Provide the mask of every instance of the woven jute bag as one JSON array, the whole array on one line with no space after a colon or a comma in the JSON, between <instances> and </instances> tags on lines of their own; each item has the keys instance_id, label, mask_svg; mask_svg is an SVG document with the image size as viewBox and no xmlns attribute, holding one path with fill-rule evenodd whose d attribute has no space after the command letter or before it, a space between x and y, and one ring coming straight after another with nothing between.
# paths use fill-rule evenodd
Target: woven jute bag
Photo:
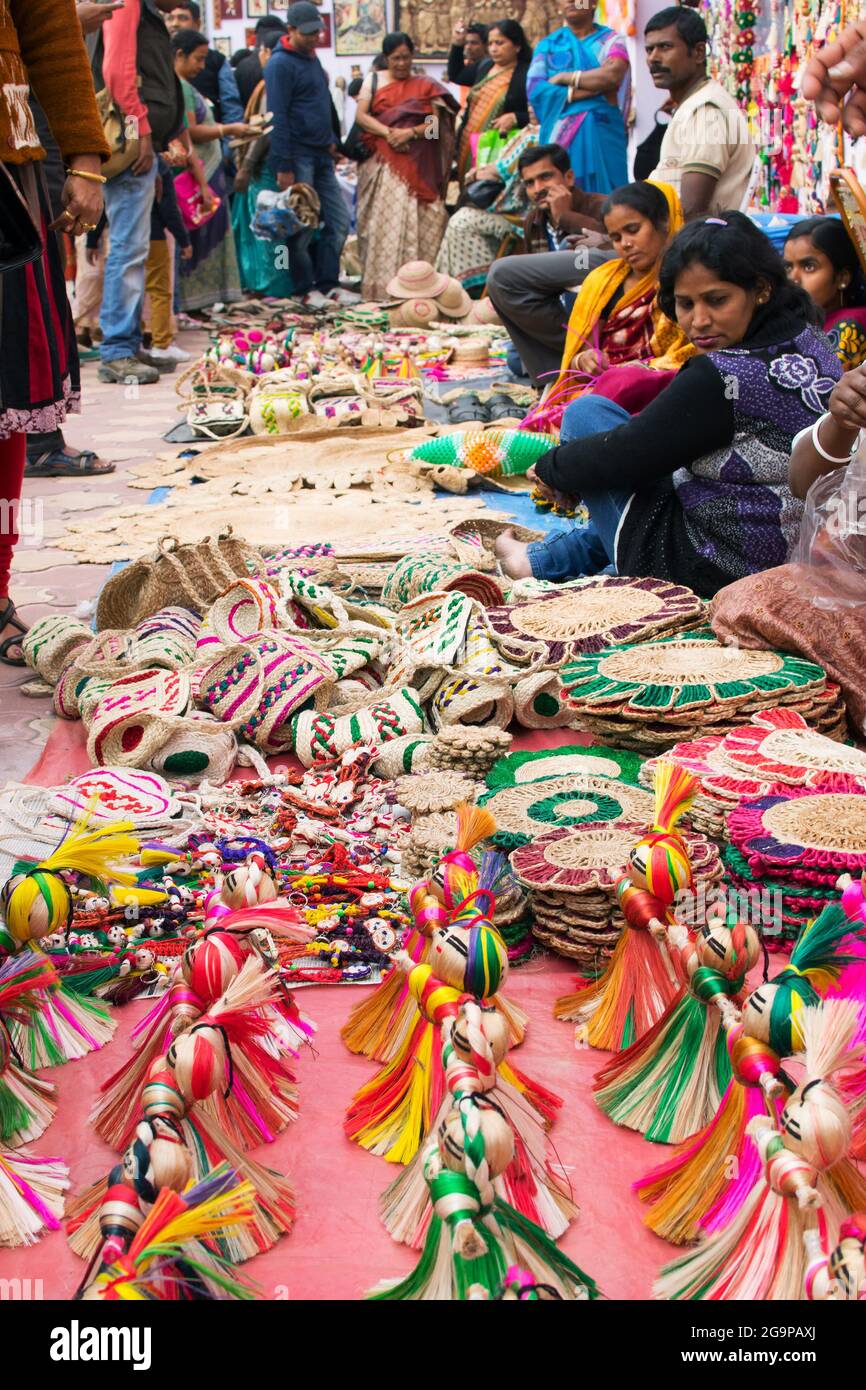
<instances>
[{"instance_id":1,"label":"woven jute bag","mask_svg":"<svg viewBox=\"0 0 866 1390\"><path fill-rule=\"evenodd\" d=\"M157 551L150 556L136 560L107 581L100 594L96 614L96 630L108 628L127 629L167 607L183 607L203 616L214 600L237 579L265 573L262 558L257 550L233 534L230 525L214 538L209 536L196 543L180 543L171 536L162 537Z\"/></svg>"},{"instance_id":2,"label":"woven jute bag","mask_svg":"<svg viewBox=\"0 0 866 1390\"><path fill-rule=\"evenodd\" d=\"M71 615L51 614L33 624L22 640L22 651L27 664L51 685L56 684L63 670L74 654L91 641L93 635L90 629Z\"/></svg>"}]
</instances>

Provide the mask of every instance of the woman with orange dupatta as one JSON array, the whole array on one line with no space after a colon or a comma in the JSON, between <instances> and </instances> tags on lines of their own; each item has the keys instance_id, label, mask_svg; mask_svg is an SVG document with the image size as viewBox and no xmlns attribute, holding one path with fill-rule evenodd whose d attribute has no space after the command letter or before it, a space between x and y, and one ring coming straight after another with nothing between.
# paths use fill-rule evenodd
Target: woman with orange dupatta
<instances>
[{"instance_id":1,"label":"woman with orange dupatta","mask_svg":"<svg viewBox=\"0 0 866 1390\"><path fill-rule=\"evenodd\" d=\"M358 168L358 241L363 268L362 295L367 300L387 300L387 285L401 267L412 259L434 262L447 224L444 196L453 157L456 101L442 84L429 77L412 75L413 42L406 33L391 33L383 41L382 52L387 61L387 70L369 75L359 95L356 116L371 154Z\"/></svg>"},{"instance_id":2,"label":"woman with orange dupatta","mask_svg":"<svg viewBox=\"0 0 866 1390\"><path fill-rule=\"evenodd\" d=\"M514 130L525 128L530 120L526 90L526 79L533 52L518 21L503 19L489 28L487 49L494 65L471 88L458 135L458 176L462 187L470 170L478 162L472 137L494 129L503 137Z\"/></svg>"},{"instance_id":3,"label":"woman with orange dupatta","mask_svg":"<svg viewBox=\"0 0 866 1390\"><path fill-rule=\"evenodd\" d=\"M587 273L571 311L559 375L543 396L541 404L524 421L525 428L558 430L565 408L581 396L594 393L610 397L635 414L664 387L695 350L680 328L664 314L657 302L660 264L667 245L683 226L682 208L675 189L664 183L640 182L626 185L612 192L602 211L602 219L617 256Z\"/></svg>"}]
</instances>

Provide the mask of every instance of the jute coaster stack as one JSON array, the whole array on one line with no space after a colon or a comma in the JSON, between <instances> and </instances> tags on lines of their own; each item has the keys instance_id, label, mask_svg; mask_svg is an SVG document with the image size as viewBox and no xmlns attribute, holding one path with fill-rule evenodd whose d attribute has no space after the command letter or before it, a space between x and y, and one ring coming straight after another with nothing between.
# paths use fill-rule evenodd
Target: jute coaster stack
<instances>
[{"instance_id":1,"label":"jute coaster stack","mask_svg":"<svg viewBox=\"0 0 866 1390\"><path fill-rule=\"evenodd\" d=\"M543 670L527 677L515 687L515 713L520 723L529 728L563 727L573 723L575 713L564 699L556 673L563 664L586 652L595 652L623 642L636 642L697 627L706 621L704 602L688 588L652 578L637 579L615 576L597 576L560 589L552 588L519 602L489 610L488 619L504 654L518 661L530 650L543 657Z\"/></svg>"},{"instance_id":2,"label":"jute coaster stack","mask_svg":"<svg viewBox=\"0 0 866 1390\"><path fill-rule=\"evenodd\" d=\"M707 631L638 644L613 647L584 655L561 669L562 685L581 726L601 741L647 753L661 751L678 741L725 733L761 710L780 705L797 711L810 726L834 739L845 737L845 710L837 687L829 683L821 666L781 652L724 647Z\"/></svg>"},{"instance_id":3,"label":"jute coaster stack","mask_svg":"<svg viewBox=\"0 0 866 1390\"><path fill-rule=\"evenodd\" d=\"M826 783L829 776L853 777L866 788L866 752L824 736L808 725L801 715L792 709L775 708L753 715L749 724L737 726L724 734L716 734L692 741L678 743L664 755L700 780L700 789L690 809L690 824L717 839L726 838L726 815L744 800L761 796L778 785L800 786ZM639 773L642 784L651 787L656 759L646 762Z\"/></svg>"},{"instance_id":4,"label":"jute coaster stack","mask_svg":"<svg viewBox=\"0 0 866 1390\"><path fill-rule=\"evenodd\" d=\"M430 745L425 766L439 770L453 769L461 771L471 776L483 777L512 745L512 735L504 730L489 726L480 727L453 725L441 728Z\"/></svg>"},{"instance_id":5,"label":"jute coaster stack","mask_svg":"<svg viewBox=\"0 0 866 1390\"><path fill-rule=\"evenodd\" d=\"M560 953L578 961L586 973L599 973L610 958L624 924L614 893L616 882L624 874L634 842L646 831L646 819L612 823L590 822L567 829L555 829L511 853L511 865L519 881L530 890L535 938ZM697 833L683 832L696 883L710 883L721 879L722 867L718 848L704 836Z\"/></svg>"},{"instance_id":6,"label":"jute coaster stack","mask_svg":"<svg viewBox=\"0 0 866 1390\"><path fill-rule=\"evenodd\" d=\"M800 925L817 915L828 902L838 900L840 892L837 886L840 875L860 876L866 869L866 787L861 779L835 772L805 788L778 784L764 795L743 801L727 815L727 831L732 849L727 858L729 881L755 899L765 929L783 940L792 936Z\"/></svg>"},{"instance_id":7,"label":"jute coaster stack","mask_svg":"<svg viewBox=\"0 0 866 1390\"><path fill-rule=\"evenodd\" d=\"M460 803L474 803L478 790L476 782L461 773L454 771L425 771L419 774L404 776L397 779L395 786L398 801L416 818L439 812L453 811Z\"/></svg>"}]
</instances>

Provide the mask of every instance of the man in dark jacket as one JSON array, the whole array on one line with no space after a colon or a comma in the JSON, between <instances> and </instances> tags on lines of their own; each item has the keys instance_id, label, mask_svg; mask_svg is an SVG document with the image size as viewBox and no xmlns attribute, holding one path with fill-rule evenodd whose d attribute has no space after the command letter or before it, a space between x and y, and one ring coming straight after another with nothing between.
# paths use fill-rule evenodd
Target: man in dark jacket
<instances>
[{"instance_id":1,"label":"man in dark jacket","mask_svg":"<svg viewBox=\"0 0 866 1390\"><path fill-rule=\"evenodd\" d=\"M565 343L565 329L568 317L562 295L579 286L587 272L614 254L604 234L600 214L606 196L584 192L575 182L567 152L557 145L532 147L519 158L518 166L532 206L523 227L527 254L506 257L491 264L487 282L489 296L507 330L524 367L537 386L546 384L539 379L558 369Z\"/></svg>"},{"instance_id":2,"label":"man in dark jacket","mask_svg":"<svg viewBox=\"0 0 866 1390\"><path fill-rule=\"evenodd\" d=\"M275 50L264 71L268 108L274 114L268 163L282 191L299 182L314 187L321 202L320 227L315 241L296 237L289 245L290 267L297 294L311 307L320 307L327 302L352 303L358 298L339 288L340 259L349 225L348 211L334 171L334 162L339 153L332 122L332 106L327 75L314 52L321 27L320 11L308 0L298 0L286 13L288 35Z\"/></svg>"},{"instance_id":3,"label":"man in dark jacket","mask_svg":"<svg viewBox=\"0 0 866 1390\"><path fill-rule=\"evenodd\" d=\"M235 78L242 103L245 109L254 91L263 78L264 72L258 52L263 36L278 32L280 37L286 36L286 27L277 16L271 15L258 21L255 27L255 47L245 52L234 65Z\"/></svg>"},{"instance_id":4,"label":"man in dark jacket","mask_svg":"<svg viewBox=\"0 0 866 1390\"><path fill-rule=\"evenodd\" d=\"M448 81L461 87L470 88L491 68L492 62L487 52L488 27L480 22L473 22L468 25L458 22L452 34L452 42L447 61L447 71Z\"/></svg>"}]
</instances>

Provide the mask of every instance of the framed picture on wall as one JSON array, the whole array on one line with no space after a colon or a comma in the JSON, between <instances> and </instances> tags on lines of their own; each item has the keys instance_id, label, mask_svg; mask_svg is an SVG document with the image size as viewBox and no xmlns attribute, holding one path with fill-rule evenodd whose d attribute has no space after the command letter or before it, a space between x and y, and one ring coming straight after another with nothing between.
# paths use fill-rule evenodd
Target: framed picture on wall
<instances>
[{"instance_id":1,"label":"framed picture on wall","mask_svg":"<svg viewBox=\"0 0 866 1390\"><path fill-rule=\"evenodd\" d=\"M380 51L382 41L387 31L386 0L334 0L335 49L337 56L359 56L372 55Z\"/></svg>"},{"instance_id":2,"label":"framed picture on wall","mask_svg":"<svg viewBox=\"0 0 866 1390\"><path fill-rule=\"evenodd\" d=\"M218 30L225 22L244 19L243 8L243 0L213 0L214 25Z\"/></svg>"},{"instance_id":3,"label":"framed picture on wall","mask_svg":"<svg viewBox=\"0 0 866 1390\"><path fill-rule=\"evenodd\" d=\"M274 12L283 12L288 11L290 0L270 0L270 10Z\"/></svg>"},{"instance_id":4,"label":"framed picture on wall","mask_svg":"<svg viewBox=\"0 0 866 1390\"><path fill-rule=\"evenodd\" d=\"M246 14L249 19L257 19L267 17L268 13L268 0L246 0Z\"/></svg>"},{"instance_id":5,"label":"framed picture on wall","mask_svg":"<svg viewBox=\"0 0 866 1390\"><path fill-rule=\"evenodd\" d=\"M321 31L316 46L330 49L332 46L332 18L330 12L322 8L320 11L320 17Z\"/></svg>"},{"instance_id":6,"label":"framed picture on wall","mask_svg":"<svg viewBox=\"0 0 866 1390\"><path fill-rule=\"evenodd\" d=\"M233 46L231 38L227 37L216 37L213 41L214 48L225 57L230 59L233 52Z\"/></svg>"}]
</instances>

